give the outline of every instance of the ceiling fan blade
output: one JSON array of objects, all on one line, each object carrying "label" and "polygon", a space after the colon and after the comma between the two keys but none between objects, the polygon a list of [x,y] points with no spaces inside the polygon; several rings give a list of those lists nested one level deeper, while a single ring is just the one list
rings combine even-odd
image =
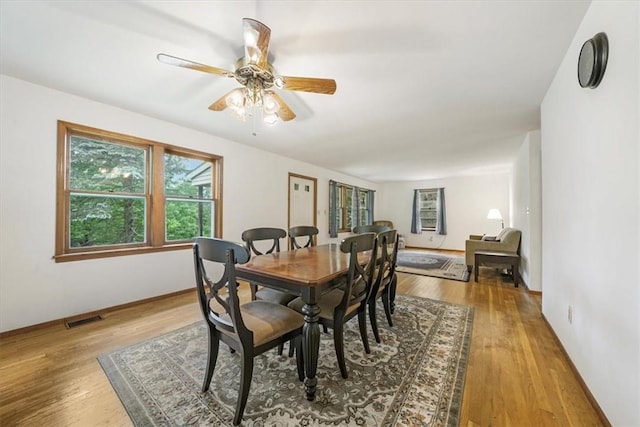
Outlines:
[{"label": "ceiling fan blade", "polygon": [[245,62],[248,64],[254,64],[261,68],[266,69],[268,61],[268,51],[270,39],[270,28],[256,20],[248,18],[243,18],[243,33],[245,49]]},{"label": "ceiling fan blade", "polygon": [[279,108],[277,113],[282,121],[289,121],[295,118],[296,114],[292,111],[282,98],[273,91],[267,91],[268,94],[273,97],[274,101],[277,103]]},{"label": "ceiling fan blade", "polygon": [[208,107],[209,110],[216,111],[222,111],[227,108],[226,98],[229,94],[227,93],[213,103]]},{"label": "ceiling fan blade", "polygon": [[230,71],[206,65],[187,60],[166,54],[161,53],[157,55],[157,59],[161,62],[167,64],[200,71],[217,75],[228,77],[235,77],[234,73]]},{"label": "ceiling fan blade", "polygon": [[276,86],[286,90],[301,91],[325,94],[334,94],[337,88],[335,80],[331,79],[283,76],[278,76],[276,79]]}]

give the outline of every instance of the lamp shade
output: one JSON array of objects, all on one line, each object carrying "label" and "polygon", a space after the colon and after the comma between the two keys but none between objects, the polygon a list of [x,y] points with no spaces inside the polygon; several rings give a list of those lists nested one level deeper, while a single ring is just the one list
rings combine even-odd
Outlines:
[{"label": "lamp shade", "polygon": [[494,208],[495,209],[490,209],[487,216],[487,219],[493,219],[502,220],[503,218],[499,210]]},{"label": "lamp shade", "polygon": [[502,229],[504,229],[504,223],[503,218],[499,210],[494,208],[489,210],[487,217],[487,219],[491,219],[500,220]]}]

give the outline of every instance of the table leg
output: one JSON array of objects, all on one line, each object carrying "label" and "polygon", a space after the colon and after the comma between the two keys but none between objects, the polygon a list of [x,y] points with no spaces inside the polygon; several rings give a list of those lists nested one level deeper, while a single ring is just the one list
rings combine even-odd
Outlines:
[{"label": "table leg", "polygon": [[477,257],[476,257],[474,261],[475,263],[474,267],[473,265],[474,273],[474,280],[477,284],[478,280],[478,273],[479,261]]},{"label": "table leg", "polygon": [[306,399],[312,402],[315,398],[317,382],[316,374],[318,361],[320,338],[320,329],[318,324],[320,309],[317,303],[305,303],[302,309],[304,317],[305,323],[303,327],[303,351],[305,370],[305,378],[304,383],[306,391]]}]

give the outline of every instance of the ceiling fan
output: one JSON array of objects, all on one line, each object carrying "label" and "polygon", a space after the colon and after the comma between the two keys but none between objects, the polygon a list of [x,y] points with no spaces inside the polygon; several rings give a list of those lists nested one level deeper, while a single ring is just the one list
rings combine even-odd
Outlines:
[{"label": "ceiling fan", "polygon": [[273,89],[278,89],[326,94],[333,94],[336,89],[336,81],[331,79],[283,76],[275,74],[272,66],[268,61],[268,53],[271,29],[255,19],[243,18],[243,34],[245,55],[237,60],[235,72],[198,63],[162,53],[157,55],[157,59],[162,63],[191,69],[234,79],[244,87],[234,89],[224,95],[208,107],[212,111],[221,111],[228,108],[240,119],[244,120],[249,116],[254,115],[256,109],[262,110],[264,122],[272,124],[279,118],[283,121],[288,121],[294,119],[296,115]]}]

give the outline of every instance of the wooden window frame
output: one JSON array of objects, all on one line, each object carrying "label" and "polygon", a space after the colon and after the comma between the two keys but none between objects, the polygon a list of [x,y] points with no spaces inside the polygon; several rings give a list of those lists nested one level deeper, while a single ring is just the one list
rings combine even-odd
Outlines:
[{"label": "wooden window frame", "polygon": [[[223,157],[132,136],[58,120],[57,141],[56,221],[55,262],[62,262],[139,254],[174,250],[191,249],[193,240],[165,242],[165,205],[164,182],[164,153],[173,154],[212,163],[212,200],[214,204],[214,216],[211,221],[214,228],[213,237],[222,237],[222,214],[223,210],[222,197]],[[80,135],[111,143],[144,149],[147,157],[145,173],[146,177],[145,195],[147,208],[146,217],[146,242],[109,246],[74,248],[69,248],[69,212],[67,208],[71,192],[68,187],[70,167],[69,149],[71,135]]]}]

